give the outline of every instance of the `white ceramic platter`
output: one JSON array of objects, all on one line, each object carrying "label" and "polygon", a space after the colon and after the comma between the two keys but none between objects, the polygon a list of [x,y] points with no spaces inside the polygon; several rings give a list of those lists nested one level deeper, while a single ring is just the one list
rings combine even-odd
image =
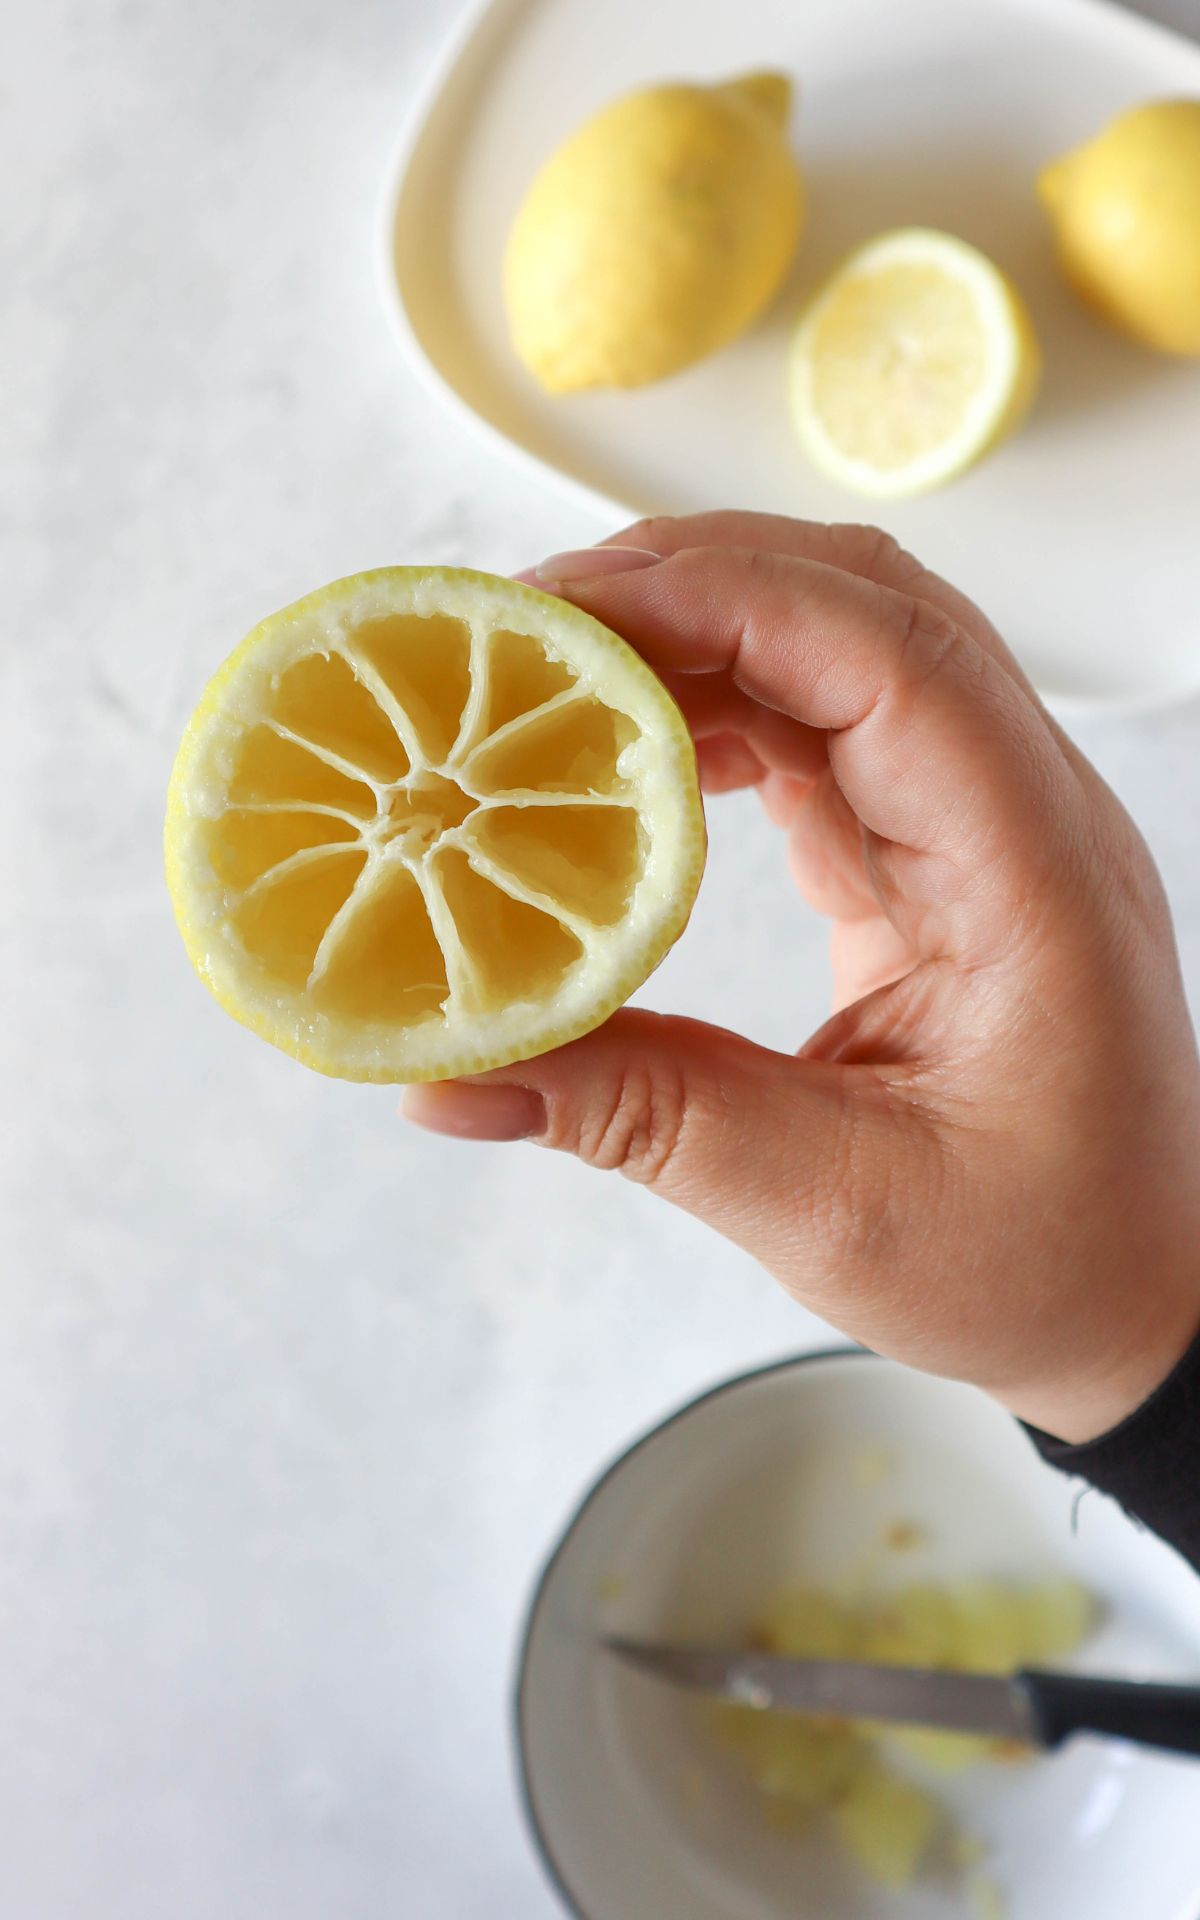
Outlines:
[{"label": "white ceramic platter", "polygon": [[[1030,303],[1047,357],[1042,399],[1023,434],[974,472],[941,493],[883,509],[889,529],[986,606],[1047,696],[1065,704],[1141,707],[1187,696],[1200,688],[1200,364],[1169,361],[1116,336],[1081,309],[1060,279],[1032,182],[1041,162],[1086,138],[1126,105],[1158,95],[1200,95],[1200,46],[1097,0],[658,0],[492,0],[470,8],[425,97],[387,185],[383,251],[386,294],[403,338],[425,370],[476,424],[615,525],[637,513],[741,505],[824,519],[878,518],[878,509],[834,488],[809,467],[791,436],[784,409],[784,350],[790,323],[805,293],[852,244],[884,228],[915,223],[944,227],[979,244],[1011,272]],[[653,389],[551,400],[541,394],[509,349],[499,289],[503,238],[526,185],[542,159],[585,115],[617,93],[665,78],[715,78],[767,64],[788,70],[800,90],[794,137],[810,186],[810,222],[789,286],[750,335],[707,363]]]},{"label": "white ceramic platter", "polygon": [[[982,1577],[1024,1582],[1070,1574],[1102,1601],[1106,1619],[1074,1664],[1133,1677],[1195,1678],[1200,1671],[1200,1582],[1184,1562],[1105,1500],[1045,1467],[1016,1423],[978,1392],[857,1354],[810,1357],[732,1382],[694,1403],[642,1440],[597,1483],[563,1533],[531,1607],[516,1703],[521,1775],[533,1831],[570,1912],[588,1920],[981,1920],[985,1910],[953,1876],[933,1871],[902,1896],[874,1889],[821,1830],[797,1836],[772,1831],[761,1803],[716,1744],[691,1698],[621,1666],[596,1643],[604,1632],[720,1643],[740,1637],[768,1595],[792,1583],[835,1589],[873,1564],[879,1585]],[[1082,1739],[1022,1767],[984,1766],[933,1785],[965,1829],[983,1841],[1004,1920],[1195,1920],[1200,1908],[1200,1763]],[[897,1521],[915,1525],[921,1545],[880,1567],[880,1543]]]}]

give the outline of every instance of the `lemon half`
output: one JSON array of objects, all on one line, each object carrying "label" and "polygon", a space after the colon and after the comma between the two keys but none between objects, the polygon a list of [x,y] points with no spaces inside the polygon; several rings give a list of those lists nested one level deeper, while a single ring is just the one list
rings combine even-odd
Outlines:
[{"label": "lemon half", "polygon": [[895,498],[934,487],[963,471],[1016,426],[1033,398],[1041,363],[1032,324],[1013,285],[985,255],[952,235],[915,227],[878,236],[850,256],[819,291],[799,321],[790,356],[790,395],[795,431],[815,464],[837,482],[861,494]]},{"label": "lemon half", "polygon": [[571,605],[508,580],[460,569],[392,567],[337,581],[267,619],[248,636],[211,681],[188,725],[170,781],[164,851],[171,898],[192,964],[228,1013],[319,1072],[356,1080],[425,1081],[482,1070],[547,1050],[598,1025],[644,980],[685,926],[703,868],[705,836],[693,745],[681,713],[655,674],[623,640]]}]

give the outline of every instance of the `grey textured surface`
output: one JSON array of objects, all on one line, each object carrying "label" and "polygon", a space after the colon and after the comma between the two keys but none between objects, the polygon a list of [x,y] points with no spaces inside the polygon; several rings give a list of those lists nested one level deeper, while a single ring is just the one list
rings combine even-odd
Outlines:
[{"label": "grey textured surface", "polygon": [[[0,443],[5,633],[0,645],[4,1153],[0,1335],[0,1914],[12,1920],[477,1920],[552,1913],[515,1812],[504,1711],[512,1637],[534,1564],[579,1485],[636,1428],[714,1376],[821,1337],[822,1329],[776,1294],[750,1262],[638,1191],[530,1149],[454,1148],[402,1128],[390,1093],[323,1082],[240,1033],[192,980],[171,922],[158,867],[163,788],[179,728],[212,664],[257,617],[320,580],[387,559],[465,560],[504,570],[605,531],[478,448],[404,372],[380,309],[364,230],[399,123],[455,4],[262,0],[220,10],[164,0],[53,0],[8,16],[2,221],[4,431]],[[715,809],[713,856],[695,926],[647,997],[791,1045],[823,1016],[824,934],[783,888],[779,853],[748,802]],[[1197,712],[1078,730],[1148,833],[1172,891],[1193,999],[1200,998]]]}]

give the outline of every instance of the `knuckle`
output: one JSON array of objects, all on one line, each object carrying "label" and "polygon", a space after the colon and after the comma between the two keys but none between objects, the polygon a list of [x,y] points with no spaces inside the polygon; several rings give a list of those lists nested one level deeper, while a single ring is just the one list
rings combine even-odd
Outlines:
[{"label": "knuckle", "polygon": [[949,616],[921,599],[909,598],[897,612],[897,656],[908,690],[918,691],[943,672],[948,665],[964,663],[968,652],[966,638],[961,629]]},{"label": "knuckle", "polygon": [[581,1122],[575,1150],[588,1164],[600,1169],[617,1171],[640,1184],[653,1185],[660,1181],[679,1149],[685,1130],[687,1103],[682,1073],[665,1063],[632,1062],[621,1068],[605,1102]]},{"label": "knuckle", "polygon": [[865,571],[875,578],[890,578],[903,551],[895,537],[887,531],[872,523],[862,523],[848,529],[854,549]]},{"label": "knuckle", "polygon": [[773,587],[779,579],[779,557],[768,549],[754,547],[741,550],[747,578],[748,589],[752,592]]},{"label": "knuckle", "polygon": [[912,589],[913,584],[929,577],[923,564],[888,531],[872,523],[845,523],[835,530],[844,546],[845,562],[850,569],[882,585],[898,590]]}]

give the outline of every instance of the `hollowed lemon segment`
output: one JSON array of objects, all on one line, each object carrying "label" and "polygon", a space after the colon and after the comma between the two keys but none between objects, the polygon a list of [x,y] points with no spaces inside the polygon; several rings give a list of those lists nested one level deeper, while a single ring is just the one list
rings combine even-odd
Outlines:
[{"label": "hollowed lemon segment", "polygon": [[693,747],[680,712],[656,676],[626,643],[574,607],[508,580],[457,569],[387,568],[334,583],[262,623],[212,680],[186,730],[169,787],[166,829],[166,875],[192,964],[229,1013],[309,1066],[349,1079],[393,1081],[445,1078],[532,1056],[595,1027],[643,981],[684,927],[699,883],[706,846]]}]

